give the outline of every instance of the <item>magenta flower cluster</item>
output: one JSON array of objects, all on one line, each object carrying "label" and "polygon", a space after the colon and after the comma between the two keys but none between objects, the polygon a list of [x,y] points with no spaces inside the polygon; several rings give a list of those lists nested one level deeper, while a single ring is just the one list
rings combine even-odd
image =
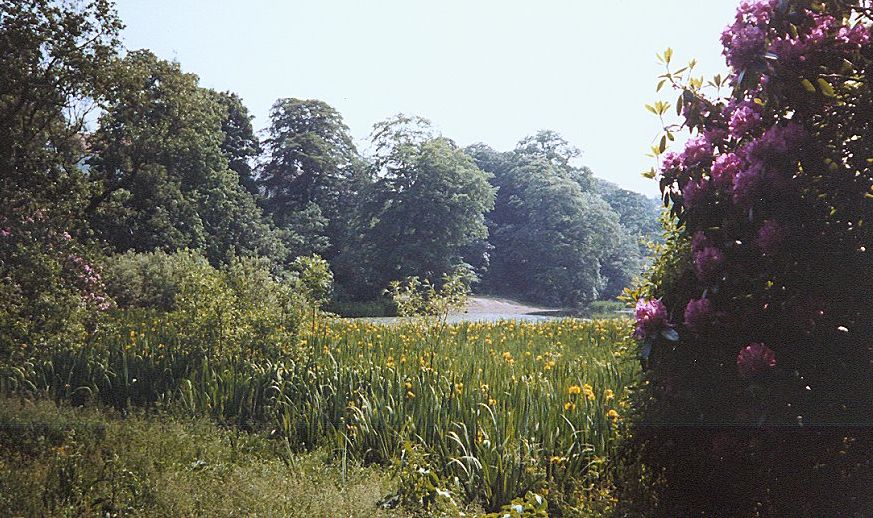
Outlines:
[{"label": "magenta flower cluster", "polygon": [[639,299],[636,305],[635,312],[636,328],[633,336],[637,339],[644,339],[656,336],[660,331],[669,327],[667,308],[660,299],[644,300],[646,299]]},{"label": "magenta flower cluster", "polygon": [[744,378],[752,378],[761,375],[776,366],[776,357],[775,352],[763,344],[754,342],[756,343],[750,343],[741,350],[737,357],[737,366],[740,376]]}]

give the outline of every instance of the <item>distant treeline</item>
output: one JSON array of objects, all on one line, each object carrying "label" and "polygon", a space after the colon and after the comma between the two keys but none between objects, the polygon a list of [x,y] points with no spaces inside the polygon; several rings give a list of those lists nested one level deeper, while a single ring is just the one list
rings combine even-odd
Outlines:
[{"label": "distant treeline", "polygon": [[318,254],[328,260],[336,279],[335,299],[357,301],[377,299],[390,281],[414,275],[438,279],[447,272],[464,269],[479,283],[477,289],[546,304],[583,306],[596,299],[614,297],[640,270],[646,251],[643,241],[658,238],[658,202],[593,177],[591,170],[574,165],[580,152],[552,131],[542,131],[521,141],[515,150],[500,153],[481,143],[464,149],[434,130],[425,119],[400,115],[374,125],[367,157],[358,151],[340,114],[323,101],[282,98],[273,103],[269,126],[259,135],[253,128],[251,116],[239,95],[202,88],[196,76],[146,50],[123,51],[118,38],[121,23],[110,3],[61,5],[37,0],[8,6],[0,33],[0,96],[2,189],[0,193],[0,225],[5,231],[36,214],[40,222],[105,253],[198,250],[214,265],[228,264],[235,257],[256,256],[267,259],[276,273],[287,270],[298,256]]}]

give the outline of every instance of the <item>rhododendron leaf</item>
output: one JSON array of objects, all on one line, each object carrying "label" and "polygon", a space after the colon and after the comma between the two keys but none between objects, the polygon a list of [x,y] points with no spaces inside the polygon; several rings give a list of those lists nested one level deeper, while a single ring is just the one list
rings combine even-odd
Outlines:
[{"label": "rhododendron leaf", "polygon": [[678,333],[675,329],[671,328],[666,328],[661,331],[661,336],[670,341],[674,342],[678,341],[680,337]]},{"label": "rhododendron leaf", "polygon": [[642,345],[640,351],[640,359],[647,360],[651,354],[652,346],[652,340],[646,340]]},{"label": "rhododendron leaf", "polygon": [[801,80],[801,84],[806,91],[810,93],[814,93],[816,91],[814,86],[809,80],[804,78],[805,79]]},{"label": "rhododendron leaf", "polygon": [[817,82],[820,90],[821,90],[822,94],[828,97],[835,97],[836,95],[834,90],[832,86],[829,82],[822,78],[818,78]]}]

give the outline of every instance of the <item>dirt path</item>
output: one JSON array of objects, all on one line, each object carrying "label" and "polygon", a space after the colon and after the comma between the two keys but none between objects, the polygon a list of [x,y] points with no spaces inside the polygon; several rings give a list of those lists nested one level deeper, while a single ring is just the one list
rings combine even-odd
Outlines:
[{"label": "dirt path", "polygon": [[492,314],[515,315],[527,315],[536,313],[561,311],[561,308],[550,308],[531,306],[512,300],[502,298],[479,296],[470,296],[466,313],[469,315]]}]

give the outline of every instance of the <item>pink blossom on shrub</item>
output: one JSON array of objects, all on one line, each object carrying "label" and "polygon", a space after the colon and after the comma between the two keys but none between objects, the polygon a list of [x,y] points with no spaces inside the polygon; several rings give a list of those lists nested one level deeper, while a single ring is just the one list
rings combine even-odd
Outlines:
[{"label": "pink blossom on shrub", "polygon": [[725,153],[716,157],[711,168],[711,176],[715,184],[721,187],[731,185],[734,176],[739,172],[743,165],[742,159],[734,153]]},{"label": "pink blossom on shrub", "polygon": [[712,246],[706,246],[694,253],[693,263],[695,271],[699,279],[704,282],[711,282],[717,279],[722,267],[724,260],[724,256],[719,248]]},{"label": "pink blossom on shrub", "polygon": [[698,230],[694,232],[692,236],[691,247],[693,252],[697,252],[708,246],[711,246],[711,242],[703,231]]},{"label": "pink blossom on shrub", "polygon": [[771,255],[776,253],[779,249],[782,243],[782,226],[775,220],[769,219],[764,221],[758,232],[755,243],[765,254]]},{"label": "pink blossom on shrub", "polygon": [[645,300],[641,298],[637,302],[635,310],[635,317],[637,325],[634,334],[634,338],[641,339],[655,335],[661,330],[668,327],[668,316],[666,307],[660,299]]},{"label": "pink blossom on shrub", "polygon": [[10,228],[0,228],[0,237],[4,237],[3,238],[11,236],[12,233]]},{"label": "pink blossom on shrub", "polygon": [[680,159],[685,166],[695,165],[711,159],[713,150],[711,144],[704,135],[699,135],[690,139],[686,143],[684,151],[680,155]]},{"label": "pink blossom on shrub", "polygon": [[664,171],[679,169],[682,167],[682,161],[678,154],[671,151],[667,151],[663,156],[661,166],[661,170]]},{"label": "pink blossom on shrub", "polygon": [[870,42],[870,33],[868,28],[862,25],[857,25],[853,27],[841,27],[837,34],[836,39],[847,45],[854,47],[860,47],[866,45]]},{"label": "pink blossom on shrub", "polygon": [[749,344],[741,350],[737,356],[737,365],[740,376],[744,378],[748,378],[756,376],[776,366],[776,357],[774,351],[760,343],[754,342]]},{"label": "pink blossom on shrub", "polygon": [[761,121],[761,109],[759,105],[750,101],[744,101],[738,105],[731,115],[729,123],[729,128],[731,136],[735,138],[739,138],[752,131],[760,125]]},{"label": "pink blossom on shrub", "polygon": [[763,181],[763,166],[759,163],[757,163],[738,171],[734,175],[732,181],[732,198],[737,205],[748,207],[757,199],[759,198]]},{"label": "pink blossom on shrub", "polygon": [[699,332],[706,328],[711,323],[712,315],[712,305],[710,300],[705,298],[689,300],[684,312],[684,323],[685,327],[694,332]]},{"label": "pink blossom on shrub", "polygon": [[683,199],[685,207],[692,207],[698,204],[706,195],[707,187],[707,182],[703,180],[698,181],[690,180],[682,190]]}]

